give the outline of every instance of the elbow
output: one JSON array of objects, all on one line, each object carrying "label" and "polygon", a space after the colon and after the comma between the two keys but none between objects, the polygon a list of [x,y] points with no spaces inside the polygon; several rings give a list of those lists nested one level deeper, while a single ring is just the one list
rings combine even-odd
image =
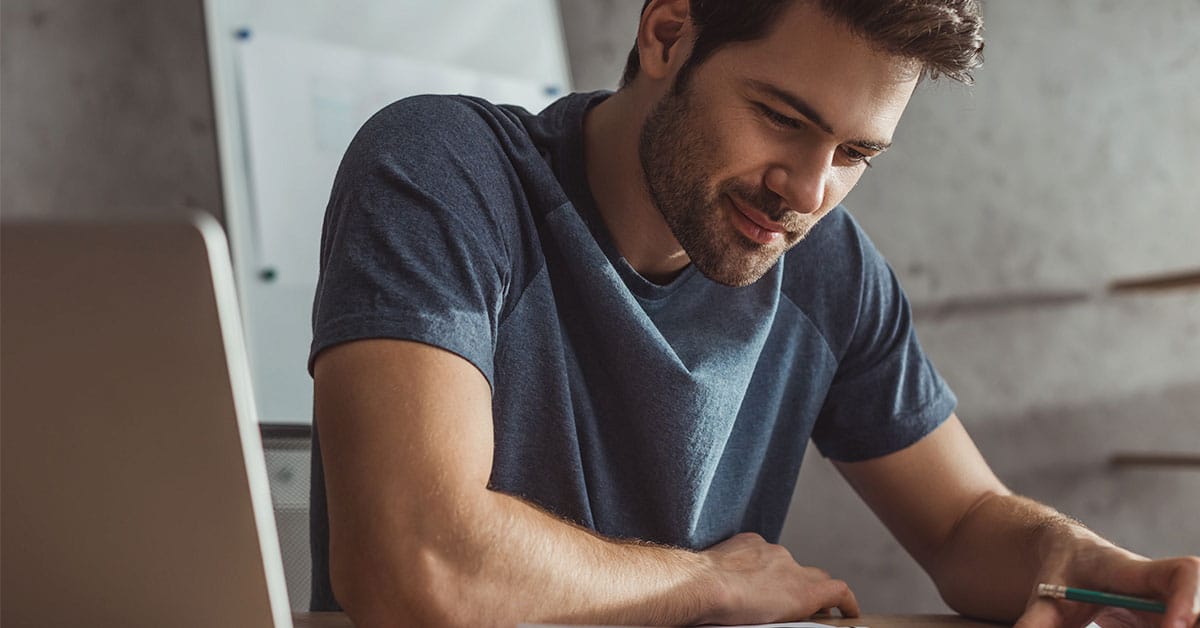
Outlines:
[{"label": "elbow", "polygon": [[452,628],[483,625],[495,621],[495,614],[489,619],[463,570],[449,561],[443,552],[424,546],[386,560],[370,552],[356,554],[364,558],[339,560],[331,550],[331,578],[335,596],[353,624],[360,628],[423,626]]},{"label": "elbow", "polygon": [[995,560],[994,556],[981,556],[976,546],[981,539],[990,541],[998,532],[990,529],[986,522],[991,519],[986,511],[993,508],[997,501],[1012,497],[1007,491],[989,491],[982,492],[962,514],[939,545],[926,569],[931,576],[943,601],[952,609],[961,615],[992,622],[1013,622],[1020,615],[1027,601],[1028,590],[1024,587],[998,586],[992,581],[994,572],[985,568],[989,560]]},{"label": "elbow", "polygon": [[1015,600],[1010,599],[1005,590],[997,590],[989,587],[987,591],[982,590],[977,578],[959,573],[956,577],[936,578],[934,581],[943,602],[956,613],[965,617],[989,622],[1012,623],[1019,617],[1025,601],[1023,598]]}]

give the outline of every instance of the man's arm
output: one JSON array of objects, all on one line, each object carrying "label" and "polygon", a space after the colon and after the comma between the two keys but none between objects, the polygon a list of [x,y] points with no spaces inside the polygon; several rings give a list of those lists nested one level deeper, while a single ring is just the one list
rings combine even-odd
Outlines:
[{"label": "man's arm", "polygon": [[1033,593],[1037,583],[1042,582],[1113,591],[1168,600],[1164,626],[1191,627],[1200,612],[1200,558],[1190,557],[1151,561],[1114,546],[1067,517],[1043,505],[1012,494],[992,473],[957,418],[953,417],[927,437],[902,451],[870,461],[836,464],[844,476],[934,580],[947,604],[963,614],[995,620],[1020,620],[1019,626],[1082,626],[1097,608],[1073,603],[1038,599]]},{"label": "man's arm", "polygon": [[517,498],[487,490],[493,455],[491,392],[486,379],[467,359],[421,343],[392,340],[363,340],[336,346],[321,353],[315,361],[315,418],[320,435],[328,498],[331,574],[335,595],[357,626],[414,625],[512,625],[522,620],[642,624],[739,623],[801,618],[827,608],[840,608],[844,614],[857,615],[857,605],[846,584],[818,570],[799,566],[785,550],[754,535],[739,535],[702,553],[612,540],[558,519]]}]

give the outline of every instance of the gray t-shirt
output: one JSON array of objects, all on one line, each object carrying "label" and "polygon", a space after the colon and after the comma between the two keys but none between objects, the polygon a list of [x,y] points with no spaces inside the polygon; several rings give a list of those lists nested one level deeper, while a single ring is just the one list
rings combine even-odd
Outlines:
[{"label": "gray t-shirt", "polygon": [[[777,541],[809,437],[824,456],[843,461],[865,460],[901,449],[924,437],[952,413],[956,400],[917,344],[906,298],[888,265],[843,207],[831,212],[762,279],[742,289],[720,286],[689,267],[666,286],[640,277],[615,248],[590,195],[583,158],[583,115],[607,93],[567,95],[538,115],[468,97],[424,96],[399,101],[373,117],[355,137],[339,170],[325,219],[309,366],[322,349],[359,338],[411,339],[450,350],[473,363],[492,385],[495,453],[489,488],[512,494],[605,535],[700,549],[747,530]],[[314,610],[336,610],[328,574],[328,523],[318,434],[314,433],[311,529]]]}]

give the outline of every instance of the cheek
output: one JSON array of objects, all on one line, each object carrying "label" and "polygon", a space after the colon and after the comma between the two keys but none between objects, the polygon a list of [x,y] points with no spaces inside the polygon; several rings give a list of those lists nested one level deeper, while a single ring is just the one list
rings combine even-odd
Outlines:
[{"label": "cheek", "polygon": [[772,164],[783,163],[796,148],[762,131],[759,125],[742,124],[738,126],[731,125],[724,127],[723,132],[717,134],[709,162],[718,166],[719,172],[715,173],[722,179],[735,178],[757,186],[762,184],[763,177]]},{"label": "cheek", "polygon": [[837,205],[840,204],[860,179],[865,169],[862,165],[857,167],[836,169],[827,180],[827,185],[825,197],[822,209],[822,214],[830,210]]}]

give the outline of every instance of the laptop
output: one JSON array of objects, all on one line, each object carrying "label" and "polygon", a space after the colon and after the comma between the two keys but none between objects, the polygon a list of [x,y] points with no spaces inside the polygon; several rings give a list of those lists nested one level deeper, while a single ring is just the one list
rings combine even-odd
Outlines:
[{"label": "laptop", "polygon": [[290,628],[292,623],[226,239],[214,218],[201,214],[177,220],[93,223],[7,222],[0,224],[0,403],[1,623],[7,628],[27,626],[232,626]]}]

